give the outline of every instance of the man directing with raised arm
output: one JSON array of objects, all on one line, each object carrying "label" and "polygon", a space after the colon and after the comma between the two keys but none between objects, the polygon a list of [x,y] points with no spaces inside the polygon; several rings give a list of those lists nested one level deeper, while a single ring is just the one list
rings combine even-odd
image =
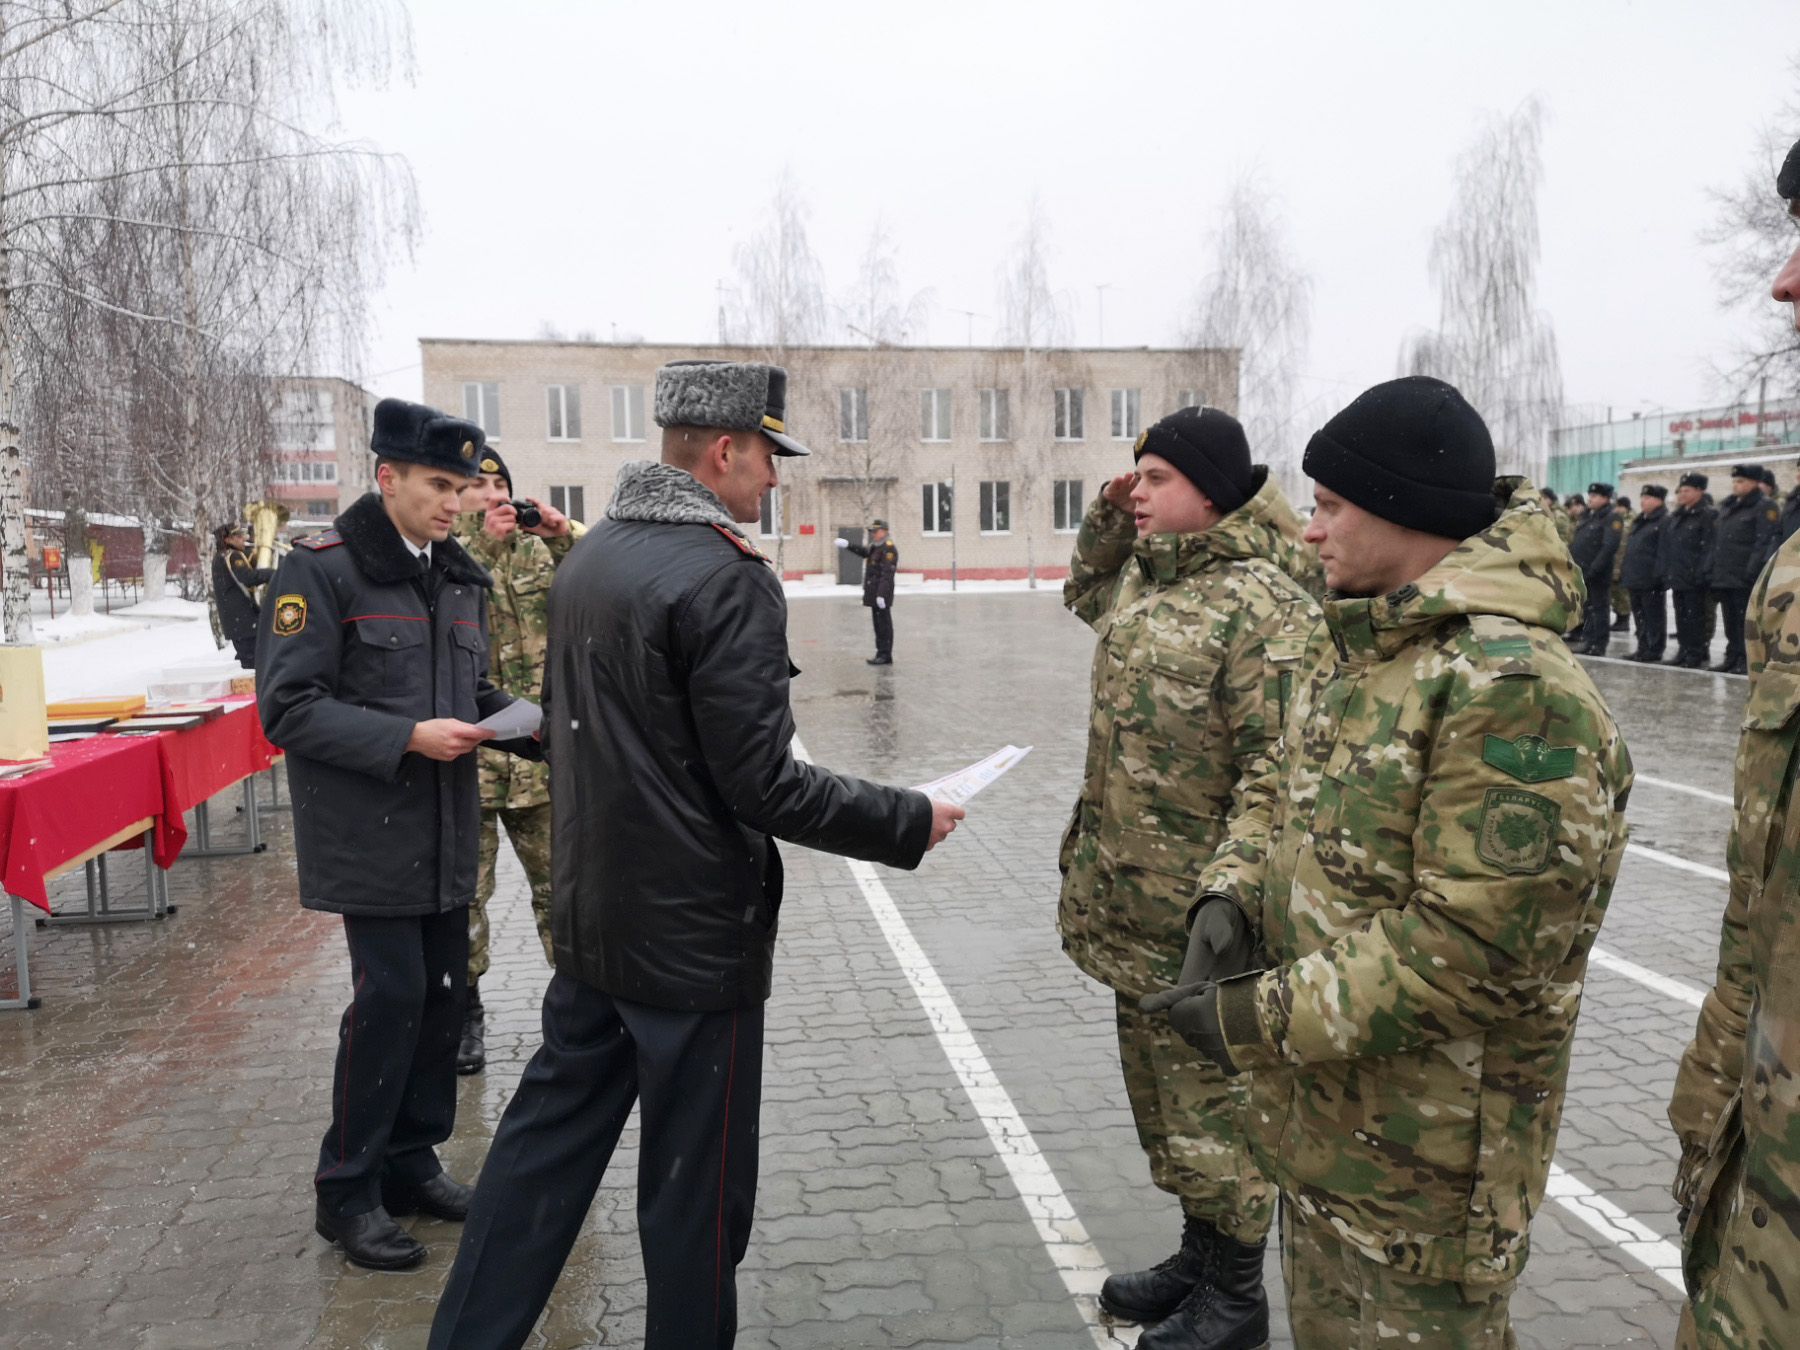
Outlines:
[{"label": "man directing with raised arm", "polygon": [[661,464],[625,464],[605,520],[572,548],[551,589],[544,750],[551,765],[554,973],[543,1007],[544,1044],[526,1069],[495,1136],[430,1338],[432,1349],[521,1347],[546,1303],[580,1229],[633,1104],[642,1101],[637,1215],[647,1283],[646,1350],[698,1350],[732,1345],[736,1328],[735,1270],[748,1245],[757,1177],[762,1035],[784,873],[773,838],[908,869],[954,828],[962,809],[794,760],[784,593],[768,562],[738,527],[757,520],[762,493],[777,485],[775,457],[810,453],[785,433],[785,370],[759,363],[696,361],[667,365],[656,376],[655,417],[663,429]]}]

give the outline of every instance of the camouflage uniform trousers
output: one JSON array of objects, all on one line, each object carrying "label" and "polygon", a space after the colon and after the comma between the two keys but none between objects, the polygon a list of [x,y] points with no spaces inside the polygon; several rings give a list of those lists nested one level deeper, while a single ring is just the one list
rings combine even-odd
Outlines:
[{"label": "camouflage uniform trousers", "polygon": [[[1778,1350],[1793,1332],[1796,1315],[1784,1286],[1795,1274],[1782,1249],[1793,1250],[1792,1234],[1783,1241],[1782,1216],[1770,1213],[1743,1185],[1746,1143],[1740,1137],[1711,1189],[1705,1212],[1692,1223],[1684,1244],[1684,1275],[1690,1297],[1683,1308],[1677,1336],[1677,1350]],[[1764,1233],[1776,1234],[1772,1243]]]},{"label": "camouflage uniform trousers", "polygon": [[1387,1350],[1391,1347],[1413,1345],[1439,1350],[1518,1350],[1508,1311],[1513,1283],[1467,1285],[1398,1272],[1341,1241],[1327,1218],[1305,1214],[1292,1196],[1283,1193],[1281,1207],[1282,1270],[1287,1293],[1290,1329],[1295,1350]]},{"label": "camouflage uniform trousers", "polygon": [[1250,1089],[1247,1076],[1227,1077],[1200,1058],[1174,1032],[1166,1014],[1141,1014],[1135,998],[1117,995],[1117,1026],[1126,1092],[1155,1186],[1180,1198],[1184,1214],[1207,1222],[1237,1241],[1252,1245],[1265,1239],[1273,1220],[1275,1191],[1255,1165],[1242,1127]]},{"label": "camouflage uniform trousers", "polygon": [[469,911],[470,932],[468,978],[471,985],[489,969],[487,903],[494,893],[500,824],[505,824],[509,840],[526,873],[530,885],[532,910],[548,964],[554,965],[551,925],[551,806],[547,804],[519,809],[482,809],[480,821],[477,890]]}]

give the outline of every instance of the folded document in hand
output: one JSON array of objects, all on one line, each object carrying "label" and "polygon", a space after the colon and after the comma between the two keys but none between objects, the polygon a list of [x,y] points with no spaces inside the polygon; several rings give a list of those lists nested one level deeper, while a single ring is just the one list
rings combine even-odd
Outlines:
[{"label": "folded document in hand", "polygon": [[479,728],[494,731],[496,740],[512,740],[528,737],[538,732],[542,719],[541,708],[529,700],[517,699],[506,707],[475,724]]},{"label": "folded document in hand", "polygon": [[915,788],[933,799],[960,806],[1002,776],[1029,754],[1032,748],[1008,745],[981,761]]}]

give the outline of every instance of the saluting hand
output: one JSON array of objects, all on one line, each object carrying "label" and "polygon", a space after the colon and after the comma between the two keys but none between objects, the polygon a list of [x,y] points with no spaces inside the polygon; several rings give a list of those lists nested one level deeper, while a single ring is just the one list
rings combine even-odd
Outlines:
[{"label": "saluting hand", "polygon": [[406,745],[406,751],[423,754],[428,758],[446,762],[453,761],[475,749],[483,742],[494,737],[494,732],[454,718],[438,718],[416,723]]},{"label": "saluting hand", "polygon": [[956,823],[966,816],[964,808],[932,798],[932,825],[930,837],[926,849],[927,853],[957,828]]},{"label": "saluting hand", "polygon": [[1116,508],[1130,514],[1132,510],[1130,495],[1137,483],[1139,477],[1135,471],[1114,477],[1102,490],[1102,498]]}]

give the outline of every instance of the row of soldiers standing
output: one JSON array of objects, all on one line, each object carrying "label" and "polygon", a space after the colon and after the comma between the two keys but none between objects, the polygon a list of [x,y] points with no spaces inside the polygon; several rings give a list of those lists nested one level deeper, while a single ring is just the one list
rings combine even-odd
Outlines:
[{"label": "row of soldiers standing", "polygon": [[[1114,991],[1126,1091],[1156,1186],[1178,1197],[1185,1222],[1179,1250],[1154,1268],[1108,1277],[1100,1301],[1115,1318],[1146,1323],[1145,1350],[1244,1350],[1268,1339],[1262,1251],[1278,1205],[1290,1327],[1297,1350],[1388,1344],[1514,1347],[1508,1308],[1551,1168],[1586,966],[1625,851],[1631,759],[1603,700],[1565,642],[1580,618],[1602,640],[1623,524],[1599,483],[1575,532],[1552,496],[1493,473],[1493,447],[1479,415],[1447,384],[1412,376],[1367,391],[1311,438],[1304,460],[1317,508],[1299,543],[1316,546],[1328,591],[1318,606],[1295,579],[1292,511],[1248,456],[1236,422],[1213,410],[1177,412],[1139,438],[1137,472],[1109,483],[1082,521],[1064,602],[1099,633],[1085,783],[1063,839],[1059,932],[1073,961]],[[1716,514],[1698,474],[1684,479],[1667,520],[1666,494],[1650,492],[1618,574],[1632,591],[1706,592],[1749,676],[1718,966],[1668,1108],[1682,1151],[1671,1189],[1680,1211],[1686,1291],[1679,1350],[1734,1350],[1791,1344],[1800,1278],[1800,814],[1790,809],[1800,746],[1800,543],[1772,538],[1782,523],[1759,466],[1744,464]],[[1788,213],[1800,223],[1800,143],[1776,180]],[[1800,325],[1800,249],[1773,283]]]},{"label": "row of soldiers standing", "polygon": [[[1635,631],[1636,647],[1625,659],[1646,663],[1661,662],[1666,645],[1668,605],[1673,600],[1677,648],[1668,665],[1707,668],[1716,616],[1726,633],[1726,653],[1711,669],[1724,673],[1746,674],[1744,630],[1746,608],[1754,581],[1782,543],[1800,528],[1800,485],[1781,499],[1772,470],[1746,462],[1732,468],[1731,491],[1722,505],[1714,505],[1705,473],[1682,474],[1670,508],[1666,486],[1649,483],[1640,490],[1638,513],[1605,482],[1591,483],[1586,498],[1571,497],[1556,519],[1588,586],[1588,602],[1577,650],[1586,655],[1606,656],[1611,632]],[[1555,510],[1555,495],[1546,489],[1545,500]]]}]

